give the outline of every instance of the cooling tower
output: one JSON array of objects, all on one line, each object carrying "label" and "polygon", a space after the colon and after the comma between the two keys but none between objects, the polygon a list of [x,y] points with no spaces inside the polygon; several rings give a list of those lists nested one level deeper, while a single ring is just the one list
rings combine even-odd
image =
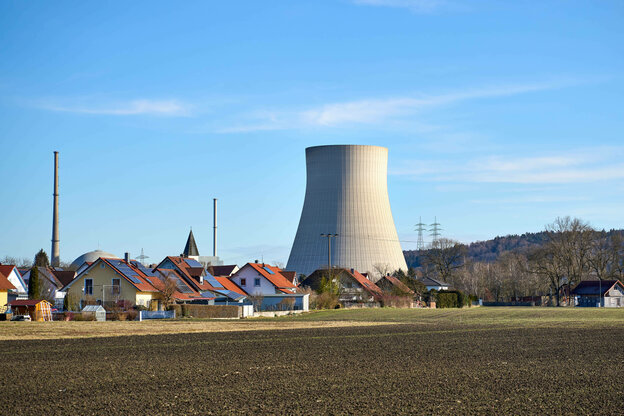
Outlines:
[{"label": "cooling tower", "polygon": [[387,164],[388,150],[384,147],[360,145],[332,145],[306,148],[307,181],[305,199],[300,221],[286,269],[293,270],[300,274],[308,275],[319,268],[326,268],[328,263],[328,238],[320,234],[339,234],[331,242],[331,264],[335,267],[353,268],[361,272],[375,272],[375,265],[386,265],[390,271],[407,268],[392,216],[387,189]]}]

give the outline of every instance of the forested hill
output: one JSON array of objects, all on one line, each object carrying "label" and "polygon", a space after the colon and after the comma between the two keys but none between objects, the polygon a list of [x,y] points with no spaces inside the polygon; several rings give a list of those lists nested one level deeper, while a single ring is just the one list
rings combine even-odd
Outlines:
[{"label": "forested hill", "polygon": [[[494,262],[503,253],[507,251],[524,251],[536,246],[540,246],[546,242],[547,238],[546,232],[541,232],[535,233],[527,233],[520,235],[511,235],[495,238],[490,240],[474,242],[468,245],[468,252],[466,258],[474,262]],[[405,257],[408,267],[419,267],[421,264],[421,258],[424,251],[412,250],[404,251]],[[610,236],[613,233],[617,233],[624,234],[624,230],[612,230],[606,233]]]}]

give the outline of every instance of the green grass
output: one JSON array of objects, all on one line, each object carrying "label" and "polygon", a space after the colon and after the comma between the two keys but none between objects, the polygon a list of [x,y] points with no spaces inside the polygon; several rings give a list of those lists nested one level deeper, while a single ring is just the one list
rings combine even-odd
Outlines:
[{"label": "green grass", "polygon": [[377,322],[444,325],[461,326],[500,326],[527,327],[549,327],[561,325],[577,327],[611,325],[624,324],[624,309],[565,308],[517,307],[475,307],[459,309],[397,309],[391,308],[369,309],[346,309],[315,311],[310,313],[272,319],[279,320],[316,321],[362,321]]}]

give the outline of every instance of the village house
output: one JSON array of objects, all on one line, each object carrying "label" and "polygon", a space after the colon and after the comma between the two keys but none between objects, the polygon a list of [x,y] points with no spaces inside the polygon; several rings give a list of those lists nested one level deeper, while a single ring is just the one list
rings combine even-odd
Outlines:
[{"label": "village house", "polygon": [[264,263],[259,263],[255,262],[246,264],[230,277],[233,282],[251,296],[260,296],[280,294],[293,294],[297,292],[297,288],[294,284],[281,274],[281,269]]},{"label": "village house", "polygon": [[582,307],[624,307],[624,285],[618,280],[593,280],[591,281],[581,281],[570,293],[577,298],[577,306]]},{"label": "village house", "polygon": [[[36,266],[38,271],[39,278],[42,285],[42,290],[46,299],[50,300],[54,299],[54,307],[57,308],[62,309],[64,301],[65,292],[62,289],[70,283],[76,277],[76,272],[72,271],[56,270],[55,268],[51,267]],[[27,270],[23,275],[27,287],[33,268]]]},{"label": "village house", "polygon": [[[231,286],[227,287],[222,283],[223,279],[218,279],[208,272],[204,266],[195,259],[182,256],[168,256],[154,269],[166,275],[173,273],[183,280],[196,291],[204,295],[205,299],[201,301],[197,299],[191,303],[228,303],[234,302],[237,303],[243,302],[247,296],[245,292],[239,288],[235,288]],[[229,268],[230,273],[236,266]],[[228,268],[219,271],[227,272]],[[207,298],[212,301],[207,302]]]},{"label": "village house", "polygon": [[378,306],[380,301],[383,296],[383,291],[374,283],[358,271],[353,269],[335,268],[330,272],[326,269],[320,269],[315,271],[302,281],[299,285],[300,288],[308,287],[318,292],[321,288],[321,283],[324,277],[326,279],[331,275],[333,279],[337,279],[339,296],[340,303],[344,306],[360,305],[371,306]]},{"label": "village house", "polygon": [[9,301],[17,299],[27,299],[28,295],[28,289],[17,267],[13,265],[0,265],[0,291],[0,309],[8,303]]},{"label": "village house", "polygon": [[0,274],[0,313],[5,313],[8,308],[8,301],[9,303],[8,292],[11,291],[15,291],[16,287],[2,274]]},{"label": "village house", "polygon": [[399,279],[389,274],[382,277],[375,283],[383,292],[398,296],[408,296],[413,297],[415,293],[406,285]]},{"label": "village house", "polygon": [[163,306],[163,280],[168,276],[176,282],[176,289],[172,296],[173,300],[185,302],[195,300],[208,300],[205,296],[192,288],[175,273],[167,276],[157,271],[153,271],[144,267],[141,263],[130,260],[127,255],[124,260],[113,258],[99,258],[68,284],[64,289],[70,297],[79,303],[81,310],[86,304],[94,302],[105,306],[109,305],[118,304],[122,301],[127,304],[142,306],[154,310],[160,310]]},{"label": "village house", "polygon": [[451,285],[440,280],[427,277],[423,277],[420,281],[424,284],[427,291],[433,290],[438,291],[449,290],[449,289]]}]

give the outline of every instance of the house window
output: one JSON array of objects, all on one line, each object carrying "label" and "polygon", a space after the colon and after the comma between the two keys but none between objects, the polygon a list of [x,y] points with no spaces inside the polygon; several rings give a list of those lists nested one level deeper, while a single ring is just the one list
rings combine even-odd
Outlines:
[{"label": "house window", "polygon": [[260,278],[255,278],[255,282],[254,283],[256,287],[259,287],[261,285],[260,282]]},{"label": "house window", "polygon": [[241,286],[246,286],[246,278],[245,280],[244,278],[240,280],[241,284]]},{"label": "house window", "polygon": [[84,294],[87,295],[93,295],[93,283],[92,279],[85,279]]},{"label": "house window", "polygon": [[120,293],[120,279],[118,278],[113,278],[112,281],[112,295],[119,295]]}]

